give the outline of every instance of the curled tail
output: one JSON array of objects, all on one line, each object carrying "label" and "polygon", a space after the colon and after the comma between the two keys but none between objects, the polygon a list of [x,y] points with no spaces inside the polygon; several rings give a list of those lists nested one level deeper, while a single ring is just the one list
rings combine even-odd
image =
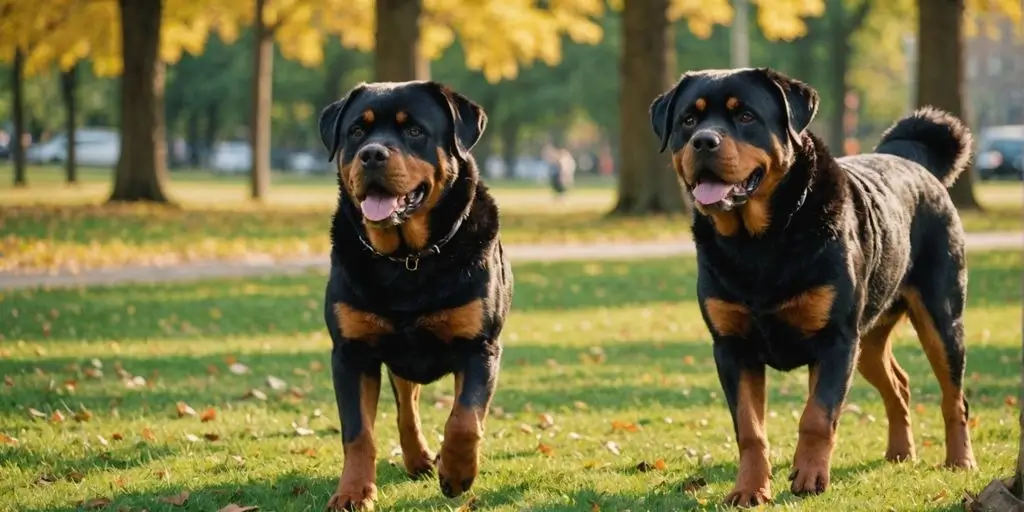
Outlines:
[{"label": "curled tail", "polygon": [[951,186],[959,175],[966,167],[971,157],[972,137],[970,131],[960,119],[946,112],[929,106],[916,110],[912,115],[898,121],[885,132],[874,152],[896,155],[915,162],[926,168],[947,187]]}]

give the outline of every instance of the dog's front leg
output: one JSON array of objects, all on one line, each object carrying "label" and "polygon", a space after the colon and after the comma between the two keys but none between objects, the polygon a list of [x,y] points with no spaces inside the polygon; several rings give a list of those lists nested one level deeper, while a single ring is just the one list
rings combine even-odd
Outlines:
[{"label": "dog's front leg", "polygon": [[795,495],[816,494],[826,491],[830,480],[830,461],[835,444],[840,414],[850,386],[856,359],[857,346],[852,338],[837,341],[820,355],[818,361],[809,367],[809,396],[800,420],[798,441],[795,453],[793,468],[790,474],[791,490]]},{"label": "dog's front leg", "polygon": [[449,497],[456,497],[469,489],[478,473],[479,445],[483,437],[485,421],[498,378],[501,348],[496,345],[484,343],[466,359],[463,369],[455,373],[455,403],[445,426],[444,435],[438,466],[439,481],[442,492]]},{"label": "dog's front leg", "polygon": [[735,341],[716,341],[714,353],[719,379],[730,409],[739,450],[739,467],[735,486],[725,499],[726,504],[748,508],[771,501],[769,447],[765,426],[766,398],[765,365],[759,362],[751,362],[741,357]]},{"label": "dog's front leg", "polygon": [[341,422],[344,456],[343,470],[336,490],[328,502],[328,510],[372,510],[376,496],[375,472],[376,452],[374,438],[374,425],[380,390],[380,367],[362,371],[356,368],[347,360],[342,346],[336,344],[332,352],[332,371],[334,388]]}]

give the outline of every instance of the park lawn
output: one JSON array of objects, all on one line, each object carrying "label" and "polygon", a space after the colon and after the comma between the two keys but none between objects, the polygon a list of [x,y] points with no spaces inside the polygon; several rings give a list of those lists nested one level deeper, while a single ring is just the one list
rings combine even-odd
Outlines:
[{"label": "park lawn", "polygon": [[[334,489],[343,458],[329,370],[329,344],[321,314],[324,274],[312,273],[299,276],[68,290],[7,292],[0,303],[0,465],[0,509],[26,511],[73,510],[80,500],[113,499],[110,510],[175,510],[161,499],[189,493],[188,508],[214,511],[231,503],[260,506],[262,510],[321,510]],[[714,371],[710,342],[695,305],[695,262],[691,257],[647,261],[532,264],[517,265],[513,312],[506,327],[504,362],[483,449],[482,471],[469,497],[443,499],[435,479],[409,482],[401,470],[392,394],[382,393],[377,425],[380,510],[450,510],[473,503],[480,510],[513,511],[715,509],[735,478],[737,456],[729,416]],[[784,491],[806,389],[806,370],[770,374],[768,427],[777,504],[784,510],[957,510],[964,491],[980,491],[992,478],[1009,475],[1016,453],[1021,319],[1019,278],[1020,252],[972,252],[967,337],[969,356],[966,381],[971,403],[974,447],[981,469],[976,472],[951,472],[936,467],[944,457],[938,386],[908,324],[898,328],[895,353],[911,376],[918,461],[899,465],[882,462],[886,432],[883,407],[874,390],[857,376],[841,426],[829,493],[802,499]],[[427,437],[435,450],[451,400],[452,382],[448,378],[425,389],[421,408]],[[642,461],[655,468],[644,473],[636,468]]]},{"label": "park lawn", "polygon": [[[72,188],[61,183],[61,170],[50,167],[30,168],[28,189],[11,188],[9,167],[0,170],[0,272],[70,271],[126,265],[162,265],[188,261],[287,258],[323,255],[329,248],[328,228],[336,196],[336,184],[331,176],[305,177],[284,174],[275,175],[267,205],[249,203],[244,177],[218,177],[208,173],[189,171],[171,173],[170,195],[183,206],[175,209],[142,205],[100,206],[109,190],[109,171],[82,170],[82,184]],[[502,238],[507,244],[562,244],[639,241],[674,241],[690,237],[686,217],[660,215],[639,218],[607,217],[616,199],[612,180],[587,177],[561,201],[555,201],[551,192],[541,184],[501,181],[491,184],[502,214]],[[1018,231],[1024,228],[1024,191],[1019,183],[979,184],[978,193],[987,210],[983,213],[965,213],[962,219],[968,231]]]}]

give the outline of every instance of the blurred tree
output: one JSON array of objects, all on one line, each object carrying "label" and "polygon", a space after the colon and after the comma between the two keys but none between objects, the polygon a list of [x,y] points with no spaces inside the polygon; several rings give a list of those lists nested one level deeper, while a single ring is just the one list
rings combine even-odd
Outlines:
[{"label": "blurred tree", "polygon": [[841,154],[847,134],[844,128],[845,98],[850,88],[849,75],[854,50],[853,43],[853,36],[861,28],[875,4],[879,2],[890,2],[894,0],[828,0],[825,18],[827,18],[828,64],[832,87],[822,91],[823,95],[832,100],[827,104],[831,107],[828,115],[829,127],[826,140],[836,154]]},{"label": "blurred tree", "polygon": [[376,0],[375,11],[375,66],[374,81],[385,81],[425,80],[430,78],[430,65],[420,48],[421,34],[421,17],[423,9],[423,0]]},{"label": "blurred tree", "polygon": [[[620,59],[620,113],[621,119],[618,199],[613,214],[638,214],[684,212],[683,196],[673,173],[668,171],[669,165],[667,156],[658,155],[656,142],[651,133],[648,109],[653,98],[671,87],[675,73],[674,64],[671,21],[686,18],[689,31],[703,39],[709,38],[715,25],[729,24],[733,16],[732,6],[725,0],[610,0],[611,7],[623,10],[623,48]],[[820,16],[824,10],[823,0],[753,0],[758,9],[757,19],[763,35],[770,40],[792,40],[807,32],[803,17]]]},{"label": "blurred tree", "polygon": [[78,67],[77,63],[69,69],[60,73],[61,95],[65,109],[65,131],[67,139],[67,155],[65,163],[66,183],[71,184],[77,184],[76,131],[76,116],[77,108],[76,96]]}]

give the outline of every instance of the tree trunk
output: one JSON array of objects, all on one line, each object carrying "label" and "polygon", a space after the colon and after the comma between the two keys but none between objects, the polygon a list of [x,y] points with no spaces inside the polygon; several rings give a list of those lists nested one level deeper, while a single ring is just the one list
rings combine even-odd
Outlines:
[{"label": "tree trunk", "polygon": [[13,183],[15,187],[27,187],[25,147],[23,141],[25,130],[23,86],[23,73],[24,55],[20,49],[16,49],[12,69],[13,109],[13,131],[11,143],[11,149],[14,166],[14,179]]},{"label": "tree trunk", "polygon": [[654,98],[672,86],[675,72],[673,33],[667,15],[670,0],[626,0],[623,12],[624,47],[620,60],[621,165],[619,169],[618,200],[613,212],[617,214],[638,214],[682,212],[685,206],[681,190],[667,154],[658,154],[658,142],[652,131],[648,108]]},{"label": "tree trunk", "polygon": [[70,69],[61,73],[61,83],[62,97],[66,111],[66,120],[67,154],[65,166],[67,184],[77,184],[76,131],[76,117],[77,109],[76,102],[77,72],[78,66],[76,65]]},{"label": "tree trunk", "polygon": [[250,141],[252,154],[251,183],[251,198],[260,202],[267,196],[270,180],[270,150],[271,140],[270,133],[272,98],[273,56],[273,31],[266,24],[264,17],[265,0],[256,0],[256,19],[254,24],[255,40],[253,73],[252,116],[250,123]]},{"label": "tree trunk", "polygon": [[421,56],[419,49],[420,35],[420,17],[422,10],[422,0],[376,0],[375,66],[375,81],[396,81],[425,80],[430,78],[429,62]]},{"label": "tree trunk", "polygon": [[519,127],[518,123],[506,120],[499,129],[501,141],[502,157],[505,169],[505,179],[519,178],[516,174],[516,165],[519,150],[518,145]]},{"label": "tree trunk", "polygon": [[162,11],[162,0],[118,0],[121,16],[123,59],[123,73],[121,79],[121,126],[120,157],[115,171],[113,191],[109,201],[146,201],[162,203],[170,202],[164,191],[166,178],[166,150],[163,106],[165,69],[158,52]]},{"label": "tree trunk", "polygon": [[[965,0],[931,0],[918,2],[919,8],[917,86],[917,107],[930,105],[948,112],[963,119],[967,118],[963,91],[964,77],[964,51],[963,20],[965,9]],[[969,165],[959,177],[949,191],[954,204],[960,209],[981,209],[975,196],[973,174]]]},{"label": "tree trunk", "polygon": [[198,110],[192,110],[189,114],[186,123],[186,135],[188,147],[188,166],[195,170],[201,166],[201,151],[202,141],[200,135],[200,116]]},{"label": "tree trunk", "polygon": [[216,103],[212,103],[206,107],[206,121],[205,130],[203,136],[203,153],[204,151],[203,166],[209,165],[209,164],[220,127],[220,105]]},{"label": "tree trunk", "polygon": [[828,132],[827,143],[835,155],[842,155],[846,136],[844,128],[845,106],[845,99],[848,88],[847,74],[852,50],[849,43],[848,36],[845,32],[844,16],[839,14],[840,20],[832,24],[829,37],[830,54],[829,65],[831,90],[828,95],[830,102],[831,111],[828,116]]}]

